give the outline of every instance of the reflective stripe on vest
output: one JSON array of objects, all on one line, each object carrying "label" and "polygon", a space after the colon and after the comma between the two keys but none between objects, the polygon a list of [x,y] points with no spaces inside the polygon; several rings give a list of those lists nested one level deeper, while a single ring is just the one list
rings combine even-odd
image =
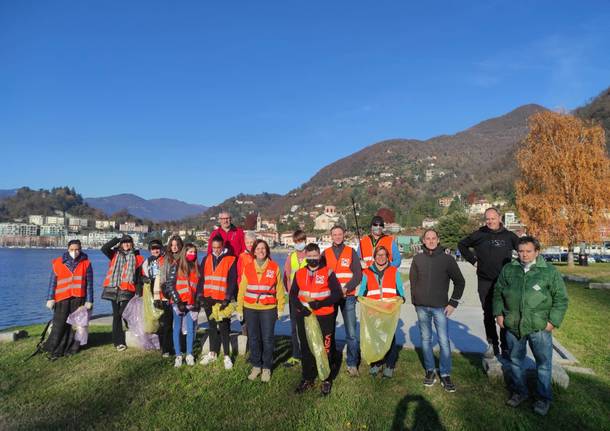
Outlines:
[{"label": "reflective stripe on vest", "polygon": [[175,288],[180,298],[180,301],[184,302],[189,305],[193,305],[195,302],[195,297],[197,286],[199,279],[197,272],[194,270],[190,273],[188,278],[179,274],[177,275]]},{"label": "reflective stripe on vest", "polygon": [[379,284],[377,276],[372,270],[368,268],[362,271],[367,276],[366,296],[372,299],[380,300],[386,298],[393,298],[399,295],[398,294],[396,283],[397,268],[390,266],[385,269],[381,282],[381,287]]},{"label": "reflective stripe on vest", "polygon": [[234,256],[224,256],[220,261],[216,268],[213,267],[213,255],[209,254],[206,258],[206,261],[204,267],[204,275],[203,296],[222,301],[226,299],[226,295],[228,274],[232,266],[236,259]]},{"label": "reflective stripe on vest", "polygon": [[[299,290],[298,299],[305,305],[312,301],[317,301],[325,299],[331,296],[331,291],[328,284],[328,278],[330,274],[328,267],[323,267],[323,268],[316,270],[312,276],[309,275],[309,268],[303,268],[298,270],[295,276]],[[334,312],[334,305],[330,305],[311,311],[316,315],[328,315]]]},{"label": "reflective stripe on vest", "polygon": [[[362,259],[369,268],[374,262],[374,256],[373,258],[374,249],[371,237],[368,235],[361,239],[360,244],[360,255]],[[388,253],[388,260],[392,263],[392,252],[393,240],[391,236],[383,235],[377,242],[375,247],[383,246],[387,249]]]},{"label": "reflective stripe on vest", "polygon": [[244,268],[243,276],[246,277],[247,283],[246,291],[244,295],[244,303],[249,304],[274,305],[277,303],[276,294],[276,288],[278,280],[279,266],[273,261],[267,260],[260,278],[256,270],[256,266],[254,260]]},{"label": "reflective stripe on vest", "polygon": [[63,262],[63,258],[60,257],[53,260],[52,265],[57,281],[53,299],[57,302],[73,297],[82,298],[86,296],[86,272],[90,265],[90,261],[87,259],[81,260],[74,269],[73,273]]},{"label": "reflective stripe on vest", "polygon": [[[342,288],[345,287],[349,281],[353,278],[353,274],[351,270],[351,266],[353,253],[353,249],[348,246],[344,246],[340,254],[338,260],[336,257],[332,247],[325,250],[324,253],[327,265],[337,278]],[[353,295],[352,291],[347,295]]]}]

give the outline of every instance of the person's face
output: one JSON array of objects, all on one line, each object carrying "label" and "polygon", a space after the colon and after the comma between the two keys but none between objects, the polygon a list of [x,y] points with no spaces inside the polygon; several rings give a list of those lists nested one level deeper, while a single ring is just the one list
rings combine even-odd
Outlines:
[{"label": "person's face", "polygon": [[152,248],[151,251],[151,255],[154,257],[159,257],[161,253],[161,250],[158,248]]},{"label": "person's face", "polygon": [[250,238],[246,238],[245,240],[245,244],[246,250],[250,252],[252,249],[253,245],[255,241],[254,239]]},{"label": "person's face", "polygon": [[196,249],[192,248],[186,250],[185,254],[187,261],[192,262],[196,260],[197,258],[197,253]]},{"label": "person's face", "polygon": [[499,229],[500,225],[500,218],[499,214],[495,211],[494,210],[490,210],[485,213],[485,223],[488,228],[492,230],[496,230]]},{"label": "person's face", "polygon": [[257,259],[262,260],[266,258],[267,258],[267,253],[265,245],[263,243],[259,243],[256,247],[254,251],[254,254]]},{"label": "person's face", "polygon": [[310,259],[313,260],[317,262],[315,266],[309,265],[308,263],[308,265],[311,269],[315,269],[320,266],[319,265],[320,256],[320,252],[316,250],[311,250],[313,251],[307,251],[306,254],[306,259],[309,263]]},{"label": "person's face", "polygon": [[518,251],[519,259],[522,263],[527,264],[535,261],[540,252],[535,249],[535,245],[532,243],[526,243],[518,245]]},{"label": "person's face", "polygon": [[223,245],[221,242],[215,241],[213,242],[212,243],[212,253],[217,256],[220,256],[223,250]]},{"label": "person's face", "polygon": [[337,228],[331,231],[331,237],[334,244],[339,245],[343,243],[344,239],[344,231],[341,229]]},{"label": "person's face", "polygon": [[386,251],[382,249],[376,252],[375,257],[375,263],[380,267],[384,267],[388,262],[388,256]]},{"label": "person's face", "polygon": [[124,251],[128,251],[132,250],[133,246],[134,245],[130,242],[124,242],[120,244],[121,249]]},{"label": "person's face", "polygon": [[432,250],[436,249],[439,243],[439,239],[435,232],[431,231],[429,231],[424,235],[423,242],[427,249]]},{"label": "person's face", "polygon": [[176,240],[172,240],[172,241],[170,244],[170,249],[173,254],[177,253],[180,251],[180,247],[178,241]]},{"label": "person's face", "polygon": [[68,247],[68,252],[70,252],[72,256],[73,254],[75,259],[76,258],[80,255],[81,251],[81,247],[76,244],[73,244]]},{"label": "person's face", "polygon": [[383,231],[383,225],[380,223],[375,223],[371,225],[371,233],[373,236],[378,237],[382,235]]},{"label": "person's face", "polygon": [[230,228],[231,222],[231,216],[227,213],[221,213],[219,216],[219,220],[221,228],[225,229],[223,230],[227,230]]}]

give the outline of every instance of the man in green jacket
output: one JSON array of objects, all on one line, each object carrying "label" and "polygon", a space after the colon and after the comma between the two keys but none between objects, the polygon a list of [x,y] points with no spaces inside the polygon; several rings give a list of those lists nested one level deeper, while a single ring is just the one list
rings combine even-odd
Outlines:
[{"label": "man in green jacket", "polygon": [[539,255],[540,247],[539,241],[529,235],[518,240],[518,259],[504,266],[498,279],[493,298],[493,313],[499,326],[506,329],[506,333],[514,391],[506,405],[516,407],[528,398],[528,391],[525,379],[525,370],[522,366],[528,341],[535,359],[537,371],[537,400],[534,404],[534,412],[541,415],[547,415],[552,398],[551,386],[552,368],[552,331],[561,324],[568,306],[568,299],[565,285],[561,276],[555,267],[549,264]]}]

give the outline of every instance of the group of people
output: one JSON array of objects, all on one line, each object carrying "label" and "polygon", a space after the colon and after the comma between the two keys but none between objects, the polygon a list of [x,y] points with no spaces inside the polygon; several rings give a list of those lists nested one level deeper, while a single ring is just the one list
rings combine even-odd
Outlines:
[{"label": "group of people", "polygon": [[[287,302],[292,334],[292,354],[284,366],[301,366],[302,379],[294,392],[302,393],[314,386],[318,374],[315,356],[309,346],[305,319],[312,314],[318,322],[331,372],[321,383],[321,394],[329,395],[340,363],[335,345],[336,316],[342,312],[347,348],[346,371],[352,377],[359,377],[360,349],[357,331],[356,303],[364,297],[374,301],[407,300],[399,271],[401,256],[396,240],[383,233],[384,220],[376,215],[370,222],[370,233],[361,238],[357,250],[345,244],[345,229],[337,224],[330,231],[333,245],[322,252],[316,243],[306,244],[306,234],[300,230],[293,233],[294,247],[282,268],[271,258],[269,245],[251,232],[246,233],[232,224],[230,214],[224,212],[219,215],[220,226],[211,233],[206,256],[199,262],[197,245],[183,242],[179,236],[171,236],[166,247],[156,239],[149,243],[150,256],[145,259],[135,250],[132,238],[126,235],[112,240],[101,248],[110,261],[103,285],[102,299],[111,300],[113,312],[112,339],[118,352],[127,349],[122,315],[129,300],[150,288],[155,307],[162,311],[158,333],[161,351],[165,357],[175,353],[174,366],[195,365],[193,345],[197,330],[198,315],[203,309],[208,321],[209,351],[201,357],[200,364],[207,365],[217,361],[222,346],[224,369],[231,369],[230,342],[231,317],[236,314],[248,339],[249,361],[252,367],[247,379],[270,382],[272,372],[276,321],[282,317]],[[552,330],[560,325],[567,307],[566,288],[556,269],[539,256],[540,245],[534,237],[519,237],[502,227],[500,211],[490,207],[485,213],[485,225],[459,242],[462,257],[475,266],[488,346],[485,356],[503,355],[510,361],[514,391],[506,404],[516,407],[529,397],[522,366],[528,342],[534,354],[538,373],[537,399],[533,409],[540,414],[547,414],[551,399]],[[459,305],[465,286],[464,278],[454,258],[443,251],[437,230],[427,229],[422,236],[422,252],[413,257],[409,274],[410,297],[416,312],[422,343],[425,386],[433,386],[438,378],[445,391],[454,392],[456,387],[452,380],[448,319]],[[53,328],[45,347],[53,359],[66,353],[67,316],[82,305],[91,310],[93,302],[93,281],[91,265],[77,240],[69,241],[67,253],[53,261],[47,306],[54,311]],[[368,365],[370,374],[392,379],[398,356],[395,336],[384,358]],[[437,374],[433,352],[433,324],[440,347],[439,369]],[[512,260],[513,249],[517,251],[518,259]],[[450,281],[454,288],[449,296]]]}]

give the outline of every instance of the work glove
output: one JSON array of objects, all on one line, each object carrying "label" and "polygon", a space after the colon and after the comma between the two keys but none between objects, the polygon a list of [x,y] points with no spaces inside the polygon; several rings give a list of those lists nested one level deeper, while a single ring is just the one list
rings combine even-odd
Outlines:
[{"label": "work glove", "polygon": [[151,282],[150,278],[148,276],[144,276],[143,274],[142,279],[142,283],[145,284],[150,284]]},{"label": "work glove", "polygon": [[164,308],[163,305],[163,301],[161,300],[154,300],[154,307],[161,310]]},{"label": "work glove", "polygon": [[84,303],[84,305],[87,310],[91,310],[93,306],[93,303],[88,301]]},{"label": "work glove", "polygon": [[184,314],[185,313],[187,312],[187,307],[185,303],[181,301],[182,302],[178,302],[177,306],[179,311]]},{"label": "work glove", "polygon": [[321,306],[319,302],[320,301],[310,301],[309,304],[310,308],[316,310],[322,307]]},{"label": "work glove", "polygon": [[48,300],[46,303],[46,307],[51,310],[53,310],[55,303],[55,301],[53,300]]},{"label": "work glove", "polygon": [[225,300],[221,302],[221,307],[220,305],[219,311],[225,310],[224,309],[229,305],[230,301],[229,300]]},{"label": "work glove", "polygon": [[190,311],[197,312],[199,312],[201,308],[197,301],[195,301],[195,303],[191,306]]}]

